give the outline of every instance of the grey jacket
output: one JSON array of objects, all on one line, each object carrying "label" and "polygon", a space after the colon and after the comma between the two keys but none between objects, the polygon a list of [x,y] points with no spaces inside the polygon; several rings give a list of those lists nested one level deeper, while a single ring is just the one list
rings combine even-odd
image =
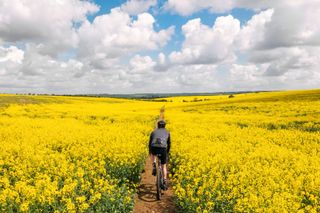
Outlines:
[{"label": "grey jacket", "polygon": [[164,128],[157,128],[151,133],[149,143],[149,151],[151,147],[153,147],[166,148],[168,153],[169,153],[171,144],[170,135],[169,131],[168,131]]}]

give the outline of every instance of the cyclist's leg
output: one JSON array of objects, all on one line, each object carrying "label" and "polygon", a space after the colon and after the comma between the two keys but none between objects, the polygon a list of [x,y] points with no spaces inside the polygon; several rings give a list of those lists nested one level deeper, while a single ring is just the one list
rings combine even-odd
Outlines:
[{"label": "cyclist's leg", "polygon": [[161,160],[162,170],[164,182],[163,184],[164,190],[167,190],[167,155],[166,148],[162,149],[161,150]]},{"label": "cyclist's leg", "polygon": [[156,151],[154,147],[151,147],[149,151],[151,160],[152,160],[152,163],[156,161]]},{"label": "cyclist's leg", "polygon": [[156,161],[156,156],[151,153],[150,156],[152,163]]},{"label": "cyclist's leg", "polygon": [[167,166],[166,168],[167,161],[167,157],[166,148],[162,148],[160,152],[161,152],[161,160],[163,175],[164,179],[167,179]]},{"label": "cyclist's leg", "polygon": [[150,152],[150,156],[152,163],[152,175],[155,176],[156,174],[156,164],[155,166],[156,162],[156,155],[154,147],[151,147]]},{"label": "cyclist's leg", "polygon": [[166,181],[167,178],[167,169],[166,164],[162,164],[163,176]]}]

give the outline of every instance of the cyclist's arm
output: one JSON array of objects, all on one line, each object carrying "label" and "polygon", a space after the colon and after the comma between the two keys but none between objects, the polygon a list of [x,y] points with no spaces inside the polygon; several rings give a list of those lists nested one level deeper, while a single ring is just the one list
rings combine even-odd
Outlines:
[{"label": "cyclist's arm", "polygon": [[169,134],[167,142],[167,153],[171,152],[170,151],[171,144],[170,133]]},{"label": "cyclist's arm", "polygon": [[150,134],[149,143],[149,155],[151,152],[151,145],[153,138],[153,133]]}]

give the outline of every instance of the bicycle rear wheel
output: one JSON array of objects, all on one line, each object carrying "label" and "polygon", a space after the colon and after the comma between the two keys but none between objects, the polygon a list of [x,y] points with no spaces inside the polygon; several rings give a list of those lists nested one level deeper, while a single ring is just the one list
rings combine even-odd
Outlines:
[{"label": "bicycle rear wheel", "polygon": [[158,161],[160,160],[157,160],[156,167],[156,182],[157,196],[157,200],[160,200],[161,198],[161,173]]}]

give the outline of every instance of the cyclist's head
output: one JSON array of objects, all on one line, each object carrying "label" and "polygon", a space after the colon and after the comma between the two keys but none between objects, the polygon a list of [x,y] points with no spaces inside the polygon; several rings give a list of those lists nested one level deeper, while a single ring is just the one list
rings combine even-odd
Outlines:
[{"label": "cyclist's head", "polygon": [[166,124],[164,120],[160,120],[160,122],[159,120],[157,124],[158,128],[165,128]]}]

